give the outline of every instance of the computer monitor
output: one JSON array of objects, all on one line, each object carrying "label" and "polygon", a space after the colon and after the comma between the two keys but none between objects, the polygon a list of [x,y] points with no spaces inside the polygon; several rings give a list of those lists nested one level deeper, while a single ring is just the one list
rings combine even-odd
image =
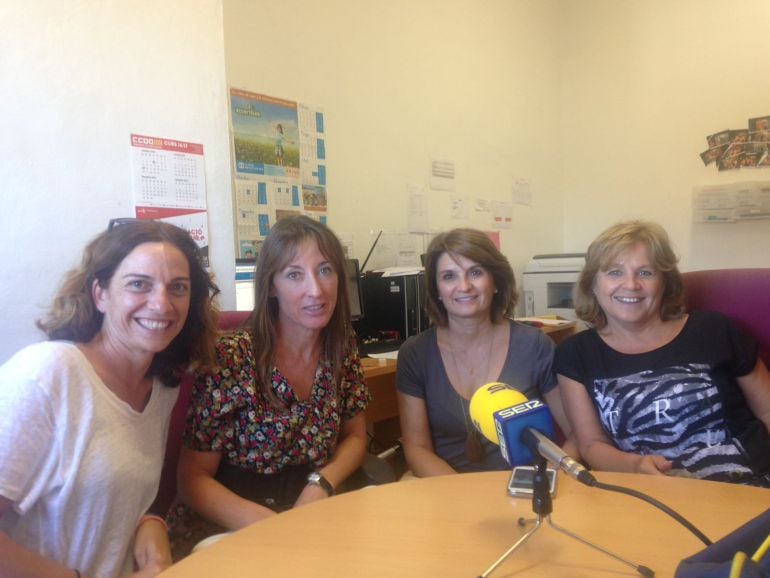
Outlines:
[{"label": "computer monitor", "polygon": [[[236,309],[240,311],[245,310],[252,310],[254,306],[254,284],[255,268],[253,260],[239,260],[236,263]],[[345,259],[345,275],[348,286],[349,303],[352,320],[360,320],[364,314],[363,306],[362,289],[360,279],[359,263],[357,259]]]},{"label": "computer monitor", "polygon": [[363,297],[358,259],[346,259],[345,263],[346,271],[346,278],[348,286],[348,293],[351,316],[353,320],[358,320],[362,318],[364,314],[363,305]]},{"label": "computer monitor", "polygon": [[241,311],[251,311],[254,307],[254,300],[255,264],[254,259],[237,259],[236,262],[235,288],[236,292],[236,310]]}]

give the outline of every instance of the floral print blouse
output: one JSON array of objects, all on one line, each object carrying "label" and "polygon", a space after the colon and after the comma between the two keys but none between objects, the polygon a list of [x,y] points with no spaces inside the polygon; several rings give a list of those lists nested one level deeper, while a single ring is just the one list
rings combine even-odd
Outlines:
[{"label": "floral print blouse", "polygon": [[184,441],[185,445],[193,450],[222,452],[225,462],[262,474],[276,474],[287,466],[310,464],[318,469],[330,460],[338,440],[342,423],[365,409],[371,398],[365,383],[355,339],[351,338],[343,363],[340,387],[335,388],[333,367],[324,355],[320,359],[309,399],[305,401],[297,398],[291,386],[277,368],[273,369],[271,388],[284,407],[274,407],[257,384],[251,334],[247,331],[239,331],[222,336],[217,345],[217,367],[212,371],[197,374],[193,385],[191,405],[188,410]]}]

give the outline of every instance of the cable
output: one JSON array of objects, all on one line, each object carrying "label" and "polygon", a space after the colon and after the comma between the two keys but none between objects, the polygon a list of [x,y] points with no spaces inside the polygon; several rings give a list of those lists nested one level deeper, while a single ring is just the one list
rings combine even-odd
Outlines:
[{"label": "cable", "polygon": [[770,549],[770,534],[767,537],[757,550],[752,557],[752,562],[759,563],[765,555]]},{"label": "cable", "polygon": [[365,267],[369,260],[381,236],[384,231],[380,230],[367,255],[361,267],[360,268],[360,272],[363,274],[365,270]]},{"label": "cable", "polygon": [[747,559],[747,555],[743,552],[738,551],[735,555],[732,561],[730,569],[729,578],[739,578],[742,576],[744,567]]},{"label": "cable", "polygon": [[640,499],[656,507],[676,520],[691,532],[707,546],[712,545],[712,541],[709,539],[691,523],[682,516],[664,504],[645,494],[625,487],[606,484],[596,481],[592,486],[597,488],[624,494]]}]

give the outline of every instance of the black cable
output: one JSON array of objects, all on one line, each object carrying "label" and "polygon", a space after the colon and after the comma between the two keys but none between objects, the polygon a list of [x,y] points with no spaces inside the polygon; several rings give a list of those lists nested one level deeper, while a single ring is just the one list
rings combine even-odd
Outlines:
[{"label": "black cable", "polygon": [[363,274],[365,270],[365,267],[369,260],[384,230],[380,230],[367,255],[363,263],[360,268],[360,272]]},{"label": "black cable", "polygon": [[675,511],[657,500],[641,492],[620,486],[602,483],[597,480],[594,484],[588,484],[597,488],[624,494],[640,499],[656,507],[676,520],[691,532],[707,546],[712,545],[712,541],[686,519]]}]

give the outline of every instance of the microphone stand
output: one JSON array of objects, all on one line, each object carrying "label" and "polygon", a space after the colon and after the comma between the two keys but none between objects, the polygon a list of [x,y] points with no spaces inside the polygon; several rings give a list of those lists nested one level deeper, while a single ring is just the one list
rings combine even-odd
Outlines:
[{"label": "microphone stand", "polygon": [[[544,518],[549,524],[554,529],[635,569],[640,575],[650,578],[655,576],[654,571],[647,567],[633,563],[606,549],[583,538],[572,532],[553,523],[551,519],[551,514],[553,507],[546,470],[548,462],[539,454],[536,458],[536,470],[533,480],[533,492],[532,503],[533,511],[537,516],[534,522],[534,527],[526,533],[483,573],[478,578],[486,578],[520,546],[534,534],[542,525]],[[521,517],[518,522],[522,527],[529,521]]]}]

